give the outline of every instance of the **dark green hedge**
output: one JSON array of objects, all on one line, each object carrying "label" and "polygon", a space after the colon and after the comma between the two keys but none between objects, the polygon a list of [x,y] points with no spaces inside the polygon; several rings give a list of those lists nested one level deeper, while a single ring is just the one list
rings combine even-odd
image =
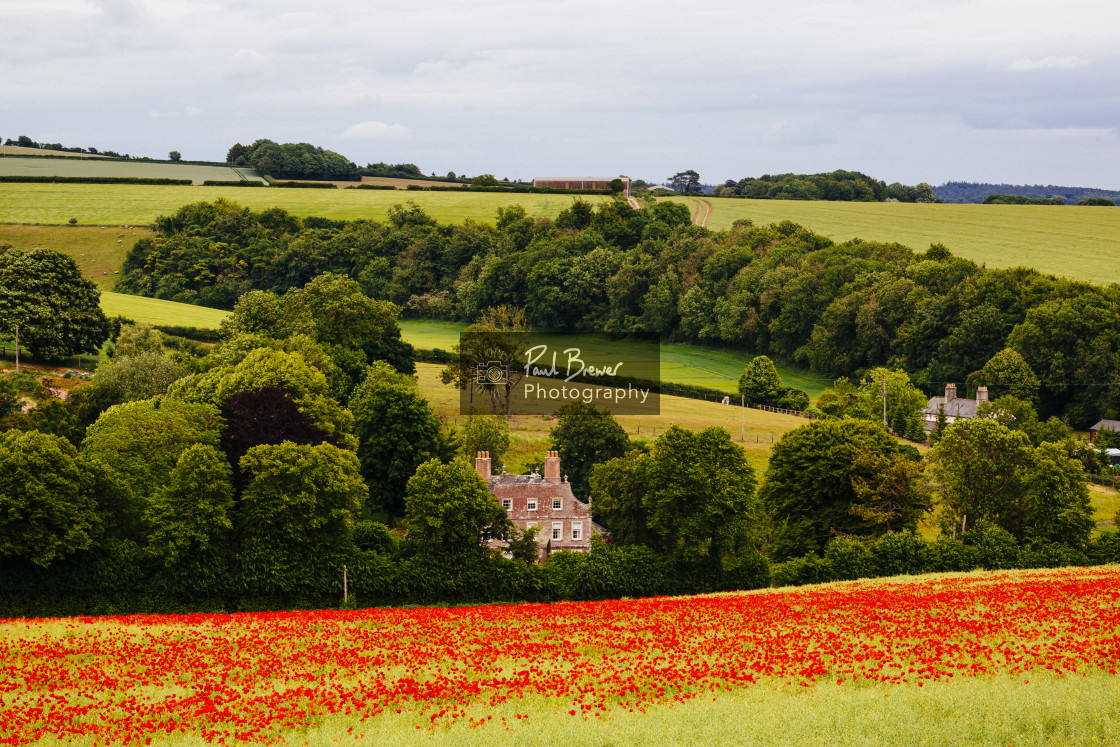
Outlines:
[{"label": "dark green hedge", "polygon": [[163,325],[153,325],[154,328],[166,334],[201,342],[217,342],[221,340],[221,333],[219,329],[193,327],[189,326]]},{"label": "dark green hedge", "polygon": [[221,180],[205,180],[203,183],[204,186],[217,186],[240,187],[264,187],[269,185],[261,181],[247,180],[225,181]]},{"label": "dark green hedge", "polygon": [[125,177],[99,177],[95,176],[81,177],[51,176],[7,176],[0,176],[0,182],[23,183],[74,183],[107,184],[176,185],[192,185],[193,181],[188,179]]},{"label": "dark green hedge", "polygon": [[337,185],[332,183],[288,181],[282,182],[278,181],[270,185],[274,187],[289,188],[309,188],[332,189],[338,189]]}]

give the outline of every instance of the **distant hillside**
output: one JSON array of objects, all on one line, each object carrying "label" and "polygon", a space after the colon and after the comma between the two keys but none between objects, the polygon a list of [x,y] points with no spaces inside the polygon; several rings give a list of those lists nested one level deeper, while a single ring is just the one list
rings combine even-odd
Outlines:
[{"label": "distant hillside", "polygon": [[1066,204],[1075,204],[1084,199],[1101,198],[1120,201],[1120,190],[1110,190],[1091,188],[1070,187],[1050,185],[1022,185],[958,182],[948,182],[932,188],[935,196],[947,203],[982,203],[990,195],[1020,195],[1031,198],[1046,198],[1061,197]]}]

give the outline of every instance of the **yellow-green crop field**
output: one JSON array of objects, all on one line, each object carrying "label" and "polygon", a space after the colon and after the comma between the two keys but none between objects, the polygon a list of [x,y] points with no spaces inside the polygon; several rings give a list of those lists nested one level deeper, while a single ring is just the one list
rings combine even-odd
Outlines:
[{"label": "yellow-green crop field", "polygon": [[[317,216],[335,219],[359,219],[386,220],[389,207],[412,199],[438,221],[460,223],[468,218],[493,223],[498,207],[519,204],[532,216],[554,216],[571,204],[572,195],[517,194],[447,191],[443,192],[341,189],[255,188],[191,186],[54,184],[0,184],[0,223],[64,224],[73,216],[82,224],[151,224],[157,216],[171,214],[185,204],[224,197],[256,210],[279,207],[300,216]],[[583,199],[597,201],[606,198],[591,196]]]},{"label": "yellow-green crop field", "polygon": [[[730,199],[708,198],[713,207],[708,227],[714,230],[727,229],[737,220],[747,218],[760,225],[789,220],[840,242],[854,238],[898,243],[923,251],[932,243],[944,243],[954,254],[996,268],[1027,266],[1049,274],[1104,284],[1120,281],[1120,208],[1063,206],[879,203]],[[681,202],[692,210],[696,200],[676,196],[668,199]]]}]

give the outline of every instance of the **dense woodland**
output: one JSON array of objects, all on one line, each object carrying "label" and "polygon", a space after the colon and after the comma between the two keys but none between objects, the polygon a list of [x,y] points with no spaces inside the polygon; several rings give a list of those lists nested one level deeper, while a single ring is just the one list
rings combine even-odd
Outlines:
[{"label": "dense woodland", "polygon": [[1032,198],[1046,199],[1059,198],[1066,204],[1077,204],[1084,200],[1097,199],[1120,200],[1120,191],[1103,189],[1046,185],[1022,185],[958,182],[951,181],[933,188],[934,194],[942,201],[948,203],[983,203],[989,195],[1015,195]]},{"label": "dense woodland", "polygon": [[875,366],[903,370],[929,394],[940,393],[946,382],[958,383],[963,397],[986,383],[998,397],[1000,381],[980,378],[985,365],[1006,347],[1016,351],[1039,384],[1036,400],[1042,417],[1062,416],[1081,429],[1100,419],[1120,416],[1120,289],[1054,278],[1026,268],[992,270],[955,256],[941,244],[919,252],[905,246],[856,240],[837,243],[790,222],[759,227],[741,220],[730,231],[712,231],[690,225],[687,207],[663,201],[636,212],[619,199],[596,207],[577,199],[555,219],[528,217],[520,206],[499,209],[495,225],[468,221],[460,225],[439,224],[412,203],[393,207],[387,222],[300,219],[276,208],[256,213],[229,202],[192,204],[156,222],[157,236],[139,241],[127,255],[117,290],[230,309],[250,289],[282,294],[327,271],[353,278],[370,298],[396,303],[407,316],[473,321],[484,308],[505,305],[524,307],[533,327],[556,332],[585,331],[736,347],[833,377],[861,378]]}]

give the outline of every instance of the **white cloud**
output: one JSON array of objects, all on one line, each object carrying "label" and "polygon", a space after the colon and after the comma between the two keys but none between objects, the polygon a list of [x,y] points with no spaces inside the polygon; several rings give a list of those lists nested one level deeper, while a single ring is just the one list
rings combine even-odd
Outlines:
[{"label": "white cloud", "polygon": [[158,119],[172,119],[182,117],[196,117],[203,113],[203,109],[193,106],[187,106],[181,111],[177,110],[167,111],[148,111],[148,117]]},{"label": "white cloud", "polygon": [[342,137],[352,139],[377,140],[404,140],[411,139],[413,133],[409,127],[399,124],[388,124],[378,121],[372,120],[358,123],[349,127],[342,133]]},{"label": "white cloud", "polygon": [[1025,59],[1018,59],[1010,65],[1009,69],[1015,71],[1056,70],[1073,70],[1086,66],[1088,61],[1076,56],[1048,56],[1037,60]]}]

